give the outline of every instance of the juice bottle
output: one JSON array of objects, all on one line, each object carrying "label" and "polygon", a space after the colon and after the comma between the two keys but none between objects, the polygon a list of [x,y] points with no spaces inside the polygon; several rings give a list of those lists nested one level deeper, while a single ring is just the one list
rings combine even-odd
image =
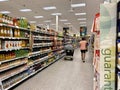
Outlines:
[{"label": "juice bottle", "polygon": [[6,15],[5,14],[4,24],[7,24],[7,20],[8,16]]},{"label": "juice bottle", "polygon": [[17,37],[20,37],[20,30],[18,28],[17,33]]},{"label": "juice bottle", "polygon": [[7,32],[6,28],[7,27],[3,26],[3,36],[6,36]]},{"label": "juice bottle", "polygon": [[14,37],[15,37],[19,36],[17,34],[17,29],[15,29],[14,32]]},{"label": "juice bottle", "polygon": [[2,14],[0,14],[0,23],[4,22],[2,20]]},{"label": "juice bottle", "polygon": [[9,28],[10,30],[10,37],[13,37],[13,31],[11,27]]},{"label": "juice bottle", "polygon": [[7,27],[7,36],[10,37],[10,27]]},{"label": "juice bottle", "polygon": [[10,17],[10,25],[13,25],[13,19],[14,18]]},{"label": "juice bottle", "polygon": [[4,25],[5,21],[5,14],[2,14],[2,22]]}]

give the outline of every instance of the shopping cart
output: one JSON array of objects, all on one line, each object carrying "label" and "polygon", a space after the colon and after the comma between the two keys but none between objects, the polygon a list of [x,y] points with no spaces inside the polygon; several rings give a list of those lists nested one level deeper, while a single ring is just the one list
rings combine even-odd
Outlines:
[{"label": "shopping cart", "polygon": [[74,51],[74,47],[70,44],[69,44],[65,46],[65,50],[66,56],[65,54],[64,60],[73,60]]}]

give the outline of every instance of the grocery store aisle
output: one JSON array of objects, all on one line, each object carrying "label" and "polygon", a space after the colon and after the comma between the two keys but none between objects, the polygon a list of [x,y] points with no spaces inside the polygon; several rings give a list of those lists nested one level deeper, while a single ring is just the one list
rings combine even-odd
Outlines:
[{"label": "grocery store aisle", "polygon": [[93,69],[92,65],[91,54],[87,54],[89,53],[86,54],[91,56],[87,56],[86,62],[84,63],[79,59],[81,59],[80,57],[80,53],[79,49],[77,50],[75,50],[74,56],[74,60],[72,61],[59,60],[59,61],[50,66],[39,73],[33,77],[21,84],[13,90],[93,90]]}]

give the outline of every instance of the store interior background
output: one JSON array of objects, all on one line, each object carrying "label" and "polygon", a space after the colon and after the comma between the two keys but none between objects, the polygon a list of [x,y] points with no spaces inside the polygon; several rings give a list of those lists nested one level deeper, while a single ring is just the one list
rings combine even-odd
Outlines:
[{"label": "store interior background", "polygon": [[[95,14],[99,12],[100,3],[103,3],[104,0],[72,0],[9,0],[4,2],[0,2],[0,12],[3,11],[8,11],[11,13],[6,13],[10,16],[15,17],[23,17],[27,18],[30,23],[33,23],[38,26],[45,27],[48,23],[49,27],[55,30],[56,28],[55,24],[56,22],[56,17],[50,14],[55,13],[60,13],[63,14],[59,16],[59,26],[59,30],[63,30],[63,27],[70,27],[70,32],[73,34],[79,34],[79,30],[80,26],[85,25],[87,26],[88,34],[92,33],[91,32],[91,29],[93,21]],[[82,7],[71,8],[71,3],[74,4],[84,3],[87,5]],[[44,10],[43,7],[48,7],[50,6],[54,6],[57,8],[53,10]],[[25,12],[20,12],[20,9],[30,9],[33,11]],[[86,13],[86,15],[75,15],[75,13]],[[41,18],[34,18],[34,16],[44,16]],[[86,18],[86,20],[76,20],[80,18]],[[67,21],[60,21],[61,20],[65,20],[63,19],[67,19]],[[50,20],[51,22],[48,21]]]}]

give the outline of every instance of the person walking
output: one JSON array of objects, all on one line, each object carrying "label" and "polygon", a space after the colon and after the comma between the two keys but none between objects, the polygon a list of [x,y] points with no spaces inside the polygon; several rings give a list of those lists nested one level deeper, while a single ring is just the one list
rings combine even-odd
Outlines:
[{"label": "person walking", "polygon": [[88,44],[85,38],[84,36],[80,42],[81,57],[82,61],[85,62],[85,58],[87,50],[87,46]]}]

